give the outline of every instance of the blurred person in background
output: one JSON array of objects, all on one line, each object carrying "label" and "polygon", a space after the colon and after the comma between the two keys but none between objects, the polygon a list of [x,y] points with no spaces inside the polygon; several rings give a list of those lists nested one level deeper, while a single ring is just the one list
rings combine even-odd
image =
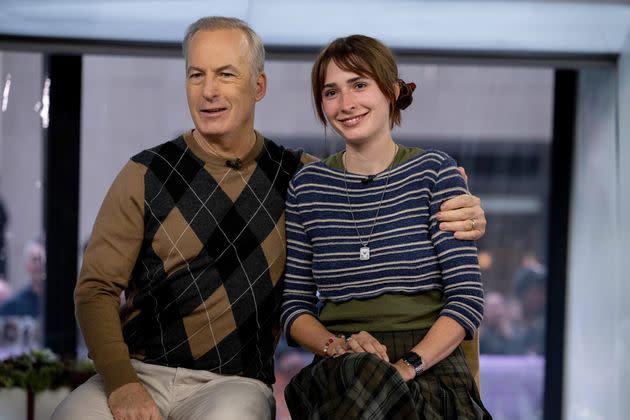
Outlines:
[{"label": "blurred person in background", "polygon": [[0,316],[29,316],[35,318],[39,317],[41,310],[41,301],[44,288],[45,272],[45,250],[42,244],[37,241],[28,241],[24,248],[24,265],[28,280],[28,284],[3,303],[0,307]]},{"label": "blurred person in background", "polygon": [[8,222],[8,216],[2,199],[0,199],[0,305],[12,296],[13,292],[12,288],[6,279],[7,262],[6,239],[6,226]]},{"label": "blurred person in background", "polygon": [[0,199],[0,280],[6,280],[7,264],[6,236],[6,228],[9,218],[4,203],[2,199]]},{"label": "blurred person in background", "polygon": [[0,279],[0,305],[11,297],[13,293],[13,291],[11,287],[7,281],[3,279]]},{"label": "blurred person in background", "polygon": [[526,267],[518,270],[515,275],[514,284],[514,294],[521,304],[522,310],[523,325],[522,352],[528,354],[534,354],[543,355],[545,351],[546,304],[547,288],[547,273],[543,266],[539,267]]},{"label": "blurred person in background", "polygon": [[276,349],[276,382],[274,385],[274,393],[277,405],[276,420],[292,420],[286,404],[284,393],[286,386],[295,375],[299,373],[302,368],[310,362],[310,353],[300,350],[290,348],[286,348],[282,351]]},{"label": "blurred person in background", "polygon": [[485,293],[485,299],[484,318],[480,328],[480,352],[483,354],[508,355],[521,354],[522,338],[519,327],[514,325],[510,316],[506,300],[503,294],[496,291]]}]

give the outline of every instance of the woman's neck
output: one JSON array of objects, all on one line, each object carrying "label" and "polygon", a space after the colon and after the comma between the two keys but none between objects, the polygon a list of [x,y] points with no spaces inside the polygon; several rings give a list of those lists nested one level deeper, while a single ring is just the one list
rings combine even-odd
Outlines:
[{"label": "woman's neck", "polygon": [[346,144],[346,149],[343,156],[343,161],[346,171],[361,175],[374,175],[384,171],[390,166],[394,159],[398,149],[391,137],[378,143],[371,143],[358,145]]}]

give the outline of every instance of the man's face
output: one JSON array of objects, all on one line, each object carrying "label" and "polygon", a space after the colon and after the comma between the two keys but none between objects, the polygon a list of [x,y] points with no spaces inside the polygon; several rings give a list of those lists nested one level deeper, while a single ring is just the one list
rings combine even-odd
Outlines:
[{"label": "man's face", "polygon": [[45,252],[43,247],[39,245],[32,245],[27,251],[25,265],[26,271],[31,281],[31,285],[36,292],[39,292],[43,286],[44,276],[44,258]]},{"label": "man's face", "polygon": [[262,73],[253,77],[250,50],[247,39],[240,30],[200,31],[194,34],[189,43],[188,50],[186,76],[186,90],[189,109],[197,131],[208,141],[238,141],[253,133],[254,110],[256,102],[264,97],[266,89],[266,76]]}]

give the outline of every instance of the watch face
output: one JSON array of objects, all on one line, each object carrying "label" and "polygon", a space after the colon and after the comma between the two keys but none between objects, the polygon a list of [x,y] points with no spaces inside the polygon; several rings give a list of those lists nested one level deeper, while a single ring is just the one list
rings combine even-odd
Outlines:
[{"label": "watch face", "polygon": [[415,368],[420,367],[422,364],[422,360],[420,356],[414,352],[408,352],[403,355],[402,359],[406,361],[410,364]]}]

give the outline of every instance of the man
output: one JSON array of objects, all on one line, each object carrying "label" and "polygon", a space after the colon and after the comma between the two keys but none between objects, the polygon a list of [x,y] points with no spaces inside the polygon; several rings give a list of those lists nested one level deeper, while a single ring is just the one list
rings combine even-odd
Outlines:
[{"label": "man", "polygon": [[35,318],[39,317],[41,310],[41,300],[44,284],[44,273],[43,269],[45,261],[45,251],[43,245],[35,241],[28,241],[24,248],[24,267],[27,274],[29,283],[22,289],[16,293],[0,305],[0,316],[29,316]]},{"label": "man", "polygon": [[[275,407],[270,385],[274,382],[273,353],[279,333],[277,325],[285,260],[284,201],[290,177],[312,157],[287,150],[262,137],[253,127],[255,105],[266,93],[263,46],[256,34],[242,20],[214,17],[201,19],[190,26],[183,43],[186,62],[186,88],[189,110],[196,128],[178,138],[134,156],[121,171],[107,195],[96,220],[75,293],[77,316],[98,374],[76,390],[58,408],[53,418],[157,419],[271,419]],[[454,204],[455,217],[444,226],[464,230],[460,235],[479,237],[485,230],[485,220],[477,198],[467,195]],[[127,302],[119,309],[119,294],[124,289]]]},{"label": "man", "polygon": [[524,264],[522,268],[517,271],[515,275],[514,286],[514,295],[520,302],[522,306],[522,312],[524,324],[524,328],[522,340],[522,352],[528,354],[534,354],[543,355],[545,350],[545,320],[547,281],[547,275],[546,270],[543,265]]},{"label": "man", "polygon": [[522,337],[518,326],[513,324],[512,320],[508,313],[509,310],[507,301],[503,294],[497,291],[490,291],[485,294],[484,303],[484,319],[480,331],[479,345],[481,354],[496,354],[505,355],[520,354],[522,345]]},{"label": "man", "polygon": [[4,302],[11,298],[12,294],[13,294],[11,286],[9,285],[7,281],[2,278],[0,278],[0,306]]}]

